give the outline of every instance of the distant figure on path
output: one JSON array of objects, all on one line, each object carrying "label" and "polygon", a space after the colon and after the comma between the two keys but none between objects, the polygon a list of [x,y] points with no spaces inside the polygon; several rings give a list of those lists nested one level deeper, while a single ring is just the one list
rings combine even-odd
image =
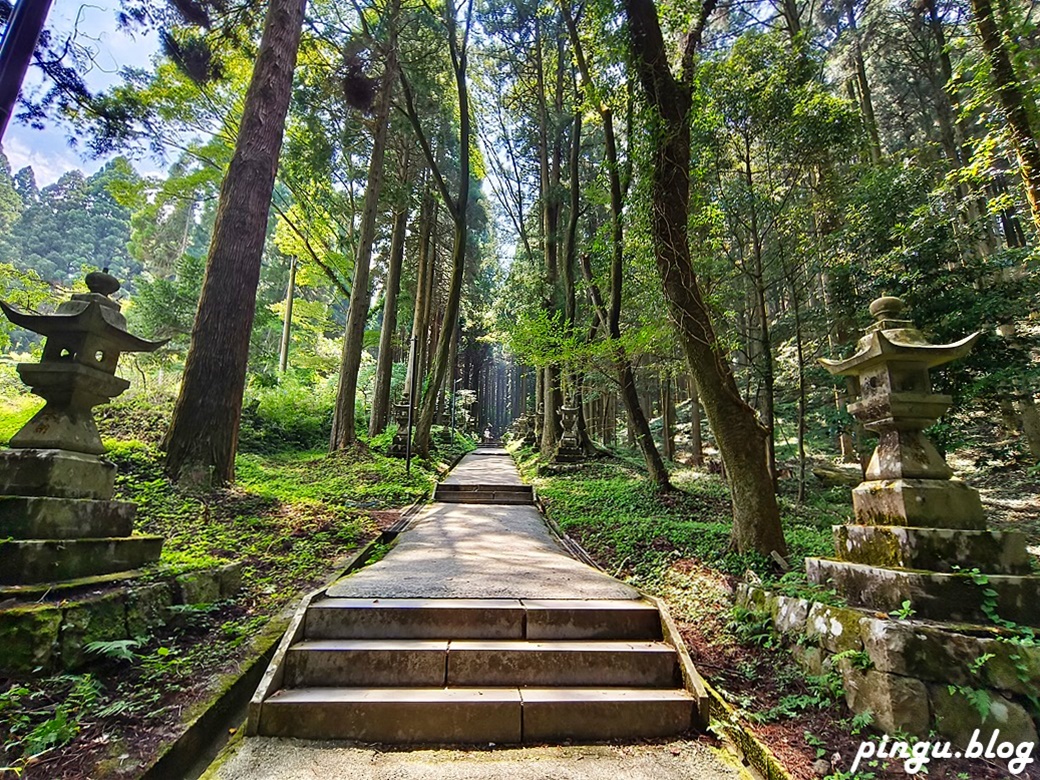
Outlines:
[{"label": "distant figure on path", "polygon": [[486,444],[490,444],[492,441],[492,434],[491,427],[487,426],[483,434],[483,439]]}]

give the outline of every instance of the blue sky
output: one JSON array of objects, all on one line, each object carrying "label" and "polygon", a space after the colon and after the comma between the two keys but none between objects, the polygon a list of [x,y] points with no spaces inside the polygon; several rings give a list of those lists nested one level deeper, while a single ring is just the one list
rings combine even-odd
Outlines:
[{"label": "blue sky", "polygon": [[[119,4],[113,0],[98,0],[90,5],[68,0],[55,0],[46,26],[61,39],[74,35],[77,43],[94,51],[94,63],[82,76],[91,90],[102,89],[118,81],[120,68],[147,66],[159,47],[154,35],[128,34],[117,29],[115,16]],[[3,149],[14,171],[31,164],[40,187],[53,183],[66,171],[77,168],[90,173],[101,167],[106,159],[93,159],[68,145],[68,129],[51,121],[43,132],[31,128],[12,119],[3,141]],[[42,74],[31,66],[22,90],[41,90],[43,85]],[[159,165],[149,160],[135,161],[135,166],[143,173],[152,173]]]}]

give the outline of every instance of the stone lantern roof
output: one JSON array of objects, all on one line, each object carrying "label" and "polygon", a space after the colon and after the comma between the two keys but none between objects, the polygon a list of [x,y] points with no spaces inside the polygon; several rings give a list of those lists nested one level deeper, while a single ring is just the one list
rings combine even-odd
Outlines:
[{"label": "stone lantern roof", "polygon": [[831,374],[856,377],[882,364],[897,362],[914,363],[926,369],[934,368],[966,356],[972,349],[981,332],[976,332],[954,343],[946,345],[935,345],[930,343],[912,321],[899,318],[904,308],[903,300],[895,297],[887,296],[876,299],[870,306],[870,311],[876,320],[859,340],[856,354],[846,359],[832,360],[821,358],[820,362]]}]

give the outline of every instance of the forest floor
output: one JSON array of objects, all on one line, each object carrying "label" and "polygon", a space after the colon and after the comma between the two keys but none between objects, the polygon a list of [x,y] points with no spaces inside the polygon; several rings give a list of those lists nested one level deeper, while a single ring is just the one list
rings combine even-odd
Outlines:
[{"label": "forest floor", "polygon": [[[0,680],[0,778],[19,777],[29,780],[136,777],[183,729],[187,720],[213,699],[255,653],[254,640],[281,625],[276,618],[295,607],[302,595],[328,581],[354,552],[396,521],[405,507],[429,493],[439,474],[467,446],[461,437],[430,462],[416,461],[408,476],[403,462],[364,444],[329,457],[321,450],[249,452],[238,455],[236,485],[203,493],[182,491],[164,477],[158,443],[168,409],[135,404],[103,416],[99,423],[110,457],[118,466],[116,498],[138,502],[136,530],[164,536],[163,554],[154,574],[171,575],[234,561],[243,563],[242,588],[234,598],[212,604],[178,608],[174,622],[154,635],[97,648],[97,659],[85,670]],[[0,441],[5,441],[29,416],[23,408],[0,410]]]},{"label": "forest floor", "polygon": [[[738,555],[729,549],[730,512],[726,485],[720,477],[680,465],[671,473],[676,491],[659,497],[642,475],[642,463],[625,457],[606,457],[575,467],[543,467],[532,450],[515,451],[522,473],[535,484],[548,514],[566,534],[579,542],[603,569],[663,598],[669,604],[699,672],[735,707],[742,720],[798,780],[819,778],[823,760],[831,764],[825,775],[832,780],[849,780],[849,768],[862,740],[874,738],[868,719],[854,717],[845,704],[839,673],[809,677],[775,635],[770,624],[734,607],[734,590],[750,568],[763,576],[770,589],[801,596],[825,595],[804,579],[804,557],[833,554],[831,526],[852,518],[850,487],[826,487],[810,474],[803,504],[794,501],[795,479],[782,479],[780,504],[792,571],[783,576],[759,556]],[[950,456],[950,463],[964,479],[981,490],[993,527],[1026,532],[1033,554],[1040,554],[1040,473],[1022,464],[1014,447],[994,437],[989,444],[963,448]],[[953,780],[994,780],[1007,777],[1006,767],[952,759],[929,767],[928,776]],[[860,780],[906,778],[901,762],[882,762],[854,775]]]}]

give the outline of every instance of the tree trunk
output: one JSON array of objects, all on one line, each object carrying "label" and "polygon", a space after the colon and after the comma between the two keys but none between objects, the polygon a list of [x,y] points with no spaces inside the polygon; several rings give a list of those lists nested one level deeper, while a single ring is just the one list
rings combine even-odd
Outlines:
[{"label": "tree trunk", "polygon": [[172,477],[199,484],[225,484],[234,481],[234,466],[257,288],[275,178],[302,27],[306,0],[269,0],[259,51],[246,97],[235,150],[222,186],[203,284],[180,391],[169,428],[161,445],[167,454],[165,468]]},{"label": "tree trunk", "polygon": [[420,213],[419,242],[419,255],[417,264],[411,337],[415,339],[417,354],[415,360],[408,363],[405,387],[412,388],[412,371],[419,371],[420,375],[415,383],[417,387],[421,387],[421,353],[418,345],[424,344],[427,337],[428,323],[423,319],[427,310],[426,299],[429,286],[427,277],[429,270],[428,257],[431,252],[431,232],[436,219],[436,203],[432,194],[427,191],[424,195]]},{"label": "tree trunk", "polygon": [[[668,472],[654,441],[649,424],[640,404],[633,367],[620,340],[611,340],[613,366],[617,376],[622,398],[627,414],[627,426],[630,443],[639,447],[647,467],[648,477],[661,492],[671,488]],[[597,315],[602,325],[607,329],[608,313],[600,291],[592,275],[591,263],[588,255],[582,254],[582,270],[588,286],[590,297]],[[613,438],[613,421],[611,421],[611,438]]]},{"label": "tree trunk", "polygon": [[285,373],[288,366],[288,358],[291,332],[295,287],[298,262],[293,256],[290,260],[290,273],[285,302],[285,307],[283,323],[283,329],[279,352],[279,373]]},{"label": "tree trunk", "polygon": [[[470,158],[471,138],[467,75],[467,47],[472,11],[472,0],[466,0],[466,25],[460,48],[457,36],[456,8],[453,2],[448,4],[447,32],[459,106],[459,183],[456,197],[452,198],[438,170],[433,170],[454,224],[454,240],[448,297],[443,312],[443,323],[455,323],[459,315],[461,294],[464,277],[468,232],[468,214],[470,186]],[[444,328],[437,344],[436,355],[432,365],[429,383],[424,396],[414,437],[414,449],[422,457],[429,457],[430,437],[438,398],[449,370],[448,361],[451,348],[452,327]],[[425,140],[409,94],[409,115],[420,136],[420,141],[431,167],[435,167],[436,163]]]},{"label": "tree trunk", "polygon": [[666,460],[675,460],[675,446],[674,431],[675,411],[671,380],[670,376],[663,376],[660,381],[661,391],[661,408],[663,455]]},{"label": "tree trunk", "polygon": [[396,77],[396,52],[395,37],[392,33],[386,63],[374,119],[374,135],[358,241],[354,275],[343,343],[337,397],[330,440],[330,451],[346,448],[356,440],[356,401],[357,383],[371,298],[370,281],[371,260],[376,230],[376,220],[384,175],[384,162],[393,87]]},{"label": "tree trunk", "polygon": [[[373,437],[385,429],[389,421],[391,383],[393,370],[393,341],[397,326],[397,306],[404,253],[407,224],[409,212],[406,204],[395,213],[385,290],[383,317],[381,328],[376,374],[369,429],[369,435]],[[402,182],[408,182],[407,173],[402,176]]]},{"label": "tree trunk", "polygon": [[692,464],[701,468],[704,464],[703,444],[701,428],[702,424],[702,412],[695,378],[691,374],[689,378],[690,390],[691,449],[692,453]]},{"label": "tree trunk", "polygon": [[997,91],[998,102],[1005,115],[1017,156],[1034,225],[1040,230],[1040,152],[1030,118],[1036,111],[1031,99],[1021,86],[1015,73],[1010,54],[995,19],[991,0],[971,0],[971,7],[980,36],[983,49],[990,64],[991,76]]},{"label": "tree trunk", "polygon": [[[697,39],[688,39],[680,81],[672,75],[653,0],[625,0],[631,50],[651,111],[655,144],[653,155],[651,231],[656,260],[670,314],[697,385],[727,469],[733,504],[733,543],[739,552],[756,551],[763,554],[787,554],[772,479],[766,464],[765,431],[738,392],[722,343],[718,340],[692,266],[688,238],[690,183],[690,128],[692,47]],[[710,0],[704,14],[711,10]]]}]

